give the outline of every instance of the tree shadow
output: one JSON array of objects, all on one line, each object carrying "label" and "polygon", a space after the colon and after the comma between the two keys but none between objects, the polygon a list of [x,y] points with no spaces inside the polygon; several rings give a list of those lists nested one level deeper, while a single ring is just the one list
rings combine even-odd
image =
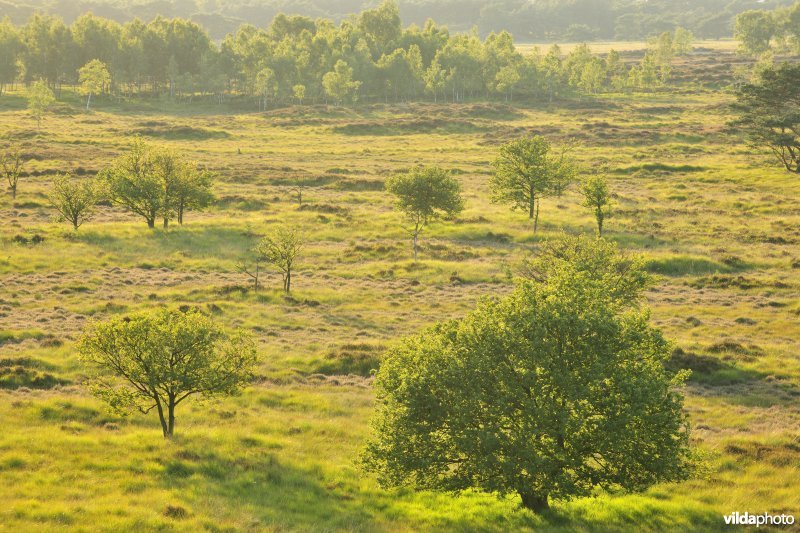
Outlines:
[{"label": "tree shadow", "polygon": [[687,369],[692,371],[688,384],[702,387],[702,395],[723,398],[726,402],[739,405],[765,407],[791,405],[796,405],[800,397],[800,389],[794,384],[774,377],[753,369],[740,367],[728,354],[728,359],[712,356],[686,352],[679,348],[675,350],[665,366],[672,371]]}]

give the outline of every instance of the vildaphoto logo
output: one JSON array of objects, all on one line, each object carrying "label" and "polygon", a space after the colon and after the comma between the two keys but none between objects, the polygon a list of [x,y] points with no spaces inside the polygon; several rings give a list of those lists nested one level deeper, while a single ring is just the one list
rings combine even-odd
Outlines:
[{"label": "vildaphoto logo", "polygon": [[778,515],[771,515],[767,513],[759,514],[751,514],[747,512],[741,513],[735,512],[723,517],[726,525],[754,525],[758,527],[766,525],[793,525],[795,521],[794,515],[788,515],[784,514]]}]

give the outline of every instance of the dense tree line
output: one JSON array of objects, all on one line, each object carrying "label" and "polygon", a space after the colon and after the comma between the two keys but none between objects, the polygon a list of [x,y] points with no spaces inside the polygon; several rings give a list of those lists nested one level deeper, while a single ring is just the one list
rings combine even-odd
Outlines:
[{"label": "dense tree line", "polygon": [[592,93],[607,89],[620,90],[629,87],[651,87],[667,80],[672,56],[691,49],[691,33],[682,29],[661,33],[640,65],[626,65],[615,51],[602,58],[593,55],[587,46],[578,46],[565,56],[557,46],[525,55],[517,51],[510,32],[491,33],[483,41],[476,32],[454,34],[433,22],[403,28],[397,5],[390,1],[336,25],[330,20],[278,15],[266,31],[245,23],[216,45],[201,26],[188,20],[157,17],[147,24],[138,19],[122,24],[86,13],[67,26],[61,19],[36,13],[20,28],[7,21],[0,23],[0,89],[19,80],[27,84],[44,79],[57,95],[62,83],[80,83],[88,108],[93,98],[105,92],[119,96],[166,94],[191,98],[203,95],[221,100],[235,94],[251,97],[261,110],[279,104],[325,103],[346,104],[358,101],[404,101],[424,99],[455,101],[480,98],[512,99],[516,96],[554,96],[576,91]]},{"label": "dense tree line", "polygon": [[[740,12],[751,9],[768,9],[789,4],[792,0],[651,0],[644,2],[636,0],[473,0],[397,0],[404,23],[423,26],[428,18],[434,18],[455,31],[467,31],[475,25],[484,37],[494,31],[509,30],[518,41],[533,42],[550,40],[577,41],[599,39],[644,39],[679,26],[686,27],[702,38],[728,37],[732,34],[734,17]],[[220,40],[246,21],[263,28],[278,14],[283,12],[315,18],[326,18],[341,21],[375,4],[367,0],[251,0],[244,2],[237,0],[98,0],[0,0],[0,17],[7,14],[16,24],[23,24],[37,9],[71,22],[87,11],[123,23],[139,18],[149,20],[159,15],[188,19],[205,27],[213,39]]]}]

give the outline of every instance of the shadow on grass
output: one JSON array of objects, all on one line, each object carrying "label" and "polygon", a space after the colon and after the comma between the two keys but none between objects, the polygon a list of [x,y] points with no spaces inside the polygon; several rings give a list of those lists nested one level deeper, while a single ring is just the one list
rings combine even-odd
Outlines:
[{"label": "shadow on grass", "polygon": [[700,275],[722,273],[730,273],[741,272],[751,268],[753,266],[738,259],[733,259],[723,262],[719,262],[708,258],[684,255],[659,258],[654,258],[647,261],[646,266],[647,270],[651,273],[674,277],[690,275]]},{"label": "shadow on grass", "polygon": [[687,369],[693,371],[687,383],[703,386],[703,395],[723,398],[726,402],[739,405],[766,407],[795,404],[800,398],[800,388],[789,382],[782,381],[755,370],[739,366],[733,361],[714,356],[689,353],[677,348],[665,365],[672,371]]},{"label": "shadow on grass", "polygon": [[652,235],[629,233],[614,232],[605,237],[615,242],[622,248],[638,248],[649,249],[666,247],[675,244],[668,240]]},{"label": "shadow on grass", "polygon": [[[374,520],[381,507],[373,502],[365,502],[352,493],[358,489],[325,480],[322,471],[314,468],[304,469],[284,464],[273,454],[254,447],[245,453],[229,457],[207,452],[198,453],[187,449],[181,450],[172,458],[163,461],[164,468],[161,474],[161,484],[166,488],[177,491],[192,508],[190,513],[213,502],[216,506],[221,502],[226,509],[248,510],[252,520],[248,526],[257,529],[268,526],[303,531],[340,529],[345,530],[362,529]],[[261,443],[255,439],[249,442],[251,447]]]},{"label": "shadow on grass", "polygon": [[255,238],[247,236],[242,229],[217,226],[193,225],[191,222],[183,226],[176,226],[167,230],[159,228],[147,229],[142,222],[141,230],[119,235],[101,231],[80,231],[73,237],[76,241],[99,247],[104,251],[131,257],[166,257],[179,251],[189,257],[212,257],[237,256],[254,243]]},{"label": "shadow on grass", "polygon": [[27,108],[27,99],[24,95],[17,93],[10,94],[5,92],[0,98],[0,111],[19,110]]},{"label": "shadow on grass", "polygon": [[556,504],[547,512],[536,514],[521,508],[516,498],[498,499],[491,495],[470,493],[459,496],[418,492],[408,489],[385,491],[374,488],[352,475],[331,477],[316,466],[298,467],[281,461],[272,453],[264,451],[258,439],[244,439],[243,444],[247,451],[235,457],[222,456],[216,453],[197,452],[184,448],[162,462],[160,485],[180,496],[179,511],[191,514],[207,508],[231,510],[229,519],[224,516],[213,517],[213,529],[224,529],[228,520],[249,520],[248,528],[308,531],[390,531],[398,529],[501,532],[508,531],[628,531],[707,530],[720,529],[722,521],[718,514],[695,505],[643,496],[585,499]]}]

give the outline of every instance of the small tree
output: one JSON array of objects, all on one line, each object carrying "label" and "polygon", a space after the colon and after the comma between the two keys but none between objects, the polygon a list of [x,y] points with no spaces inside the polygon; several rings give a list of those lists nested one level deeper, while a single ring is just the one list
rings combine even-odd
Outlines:
[{"label": "small tree", "polygon": [[175,218],[182,226],[185,212],[189,210],[205,208],[215,200],[211,190],[214,176],[211,172],[199,169],[196,164],[189,163],[174,150],[158,150],[155,160],[155,168],[162,184],[164,196],[160,215],[163,219],[163,227],[167,228],[171,219]]},{"label": "small tree", "polygon": [[174,202],[178,224],[183,224],[185,212],[190,211],[201,210],[211,205],[214,201],[214,195],[212,191],[213,183],[215,179],[215,174],[209,170],[199,169],[194,165],[189,165],[181,176],[175,189]]},{"label": "small tree", "polygon": [[87,96],[86,108],[87,112],[90,108],[91,100],[93,95],[101,94],[110,83],[111,77],[105,64],[101,60],[94,59],[79,69],[80,92]]},{"label": "small tree", "polygon": [[257,293],[260,287],[260,277],[262,273],[262,268],[263,258],[252,250],[248,250],[236,261],[236,270],[241,273],[249,277],[253,282],[253,290]]},{"label": "small tree", "polygon": [[777,21],[772,13],[762,10],[749,10],[740,13],[736,16],[735,23],[734,36],[740,43],[739,47],[742,52],[753,55],[759,55],[769,50],[771,41],[778,32]]},{"label": "small tree", "polygon": [[800,174],[800,115],[797,111],[800,106],[800,65],[784,63],[778,66],[765,66],[760,74],[758,83],[743,84],[738,94],[735,108],[740,117],[733,123],[745,131],[751,143],[755,146],[768,148],[787,171]]},{"label": "small tree", "polygon": [[114,160],[111,165],[101,172],[100,177],[107,189],[111,200],[145,219],[149,227],[153,228],[158,217],[162,218],[164,228],[168,227],[169,221],[175,218],[182,224],[186,210],[198,209],[208,206],[213,200],[211,189],[214,177],[212,173],[197,168],[197,166],[188,162],[175,151],[155,148],[136,138],[129,152]]},{"label": "small tree", "polygon": [[259,110],[265,110],[268,108],[270,100],[274,99],[278,91],[278,81],[274,71],[269,68],[264,68],[256,75],[256,89],[259,96]]},{"label": "small tree", "polygon": [[12,199],[16,199],[18,183],[22,173],[24,162],[20,150],[10,150],[0,153],[0,169],[11,193]]},{"label": "small tree", "polygon": [[38,80],[33,83],[29,89],[28,94],[28,108],[33,116],[37,121],[37,128],[40,128],[41,120],[49,108],[56,100],[52,91],[43,80]]},{"label": "small tree", "polygon": [[[687,373],[672,374],[663,366],[672,350],[659,331],[648,324],[648,312],[640,308],[641,286],[634,300],[617,298],[605,275],[611,264],[594,272],[568,260],[552,260],[543,281],[523,281],[511,295],[501,300],[486,300],[463,319],[440,324],[388,351],[376,378],[377,410],[371,424],[373,432],[362,455],[362,466],[376,473],[382,487],[409,486],[421,489],[460,491],[476,488],[488,492],[519,495],[523,506],[538,512],[548,508],[550,499],[563,500],[590,495],[601,489],[640,491],[657,482],[683,480],[691,471],[687,415],[683,411],[683,397],[675,390]],[[593,256],[593,248],[607,246],[601,239],[583,239],[579,246],[586,249],[581,255]]]},{"label": "small tree", "polygon": [[678,26],[674,33],[673,43],[675,54],[679,56],[683,56],[688,54],[692,51],[693,47],[694,36],[691,31]]},{"label": "small tree", "polygon": [[301,84],[295,84],[292,89],[293,93],[293,97],[296,99],[298,104],[302,105],[304,99],[306,94],[306,86]]},{"label": "small tree", "polygon": [[463,210],[463,200],[461,196],[461,187],[457,180],[451,176],[450,172],[438,167],[418,167],[407,173],[394,176],[387,181],[386,186],[387,191],[396,197],[396,206],[405,216],[412,225],[408,230],[412,237],[414,261],[417,261],[419,235],[429,223],[439,218],[455,216]]},{"label": "small tree", "polygon": [[97,196],[96,191],[93,183],[89,181],[77,182],[69,175],[57,175],[53,182],[48,198],[50,203],[58,212],[63,220],[68,221],[76,231],[85,222],[93,217]]},{"label": "small tree", "polygon": [[157,167],[156,154],[153,149],[137,138],[128,152],[113,161],[111,165],[100,173],[100,179],[105,185],[111,200],[115,203],[144,218],[149,228],[154,228],[157,217],[163,212],[165,195],[163,182]]},{"label": "small tree", "polygon": [[229,336],[209,317],[195,309],[185,312],[163,309],[158,309],[89,325],[80,339],[78,348],[82,361],[92,366],[98,373],[90,380],[92,392],[108,403],[112,409],[122,414],[137,410],[146,414],[156,408],[165,438],[171,438],[174,432],[176,407],[191,396],[209,397],[232,394],[250,381],[256,360],[255,342],[241,331]]},{"label": "small tree", "polygon": [[283,281],[283,289],[286,294],[290,293],[291,288],[292,274],[296,260],[303,245],[303,240],[295,230],[283,227],[279,227],[272,235],[264,238],[255,246],[254,251],[257,257],[262,261],[275,267],[281,272]]},{"label": "small tree", "polygon": [[302,184],[298,184],[298,185],[290,188],[289,190],[295,194],[298,204],[298,208],[302,208],[303,204],[303,197],[304,187]]},{"label": "small tree", "polygon": [[602,236],[604,220],[611,217],[610,205],[611,201],[608,187],[606,179],[601,176],[592,176],[583,183],[580,190],[584,200],[582,205],[592,211],[595,217],[598,228],[598,235]]},{"label": "small tree", "polygon": [[363,82],[353,80],[353,68],[349,66],[345,61],[339,60],[334,66],[334,70],[325,74],[322,81],[323,86],[326,96],[331,97],[339,106],[348,101],[355,101],[357,98],[357,93]]},{"label": "small tree", "polygon": [[512,209],[523,209],[527,211],[530,219],[534,221],[534,233],[538,228],[539,202],[542,198],[560,195],[574,179],[576,168],[568,156],[569,146],[565,146],[555,154],[550,144],[544,137],[537,135],[509,142],[502,147],[499,155],[493,163],[495,171],[490,183],[493,201],[511,204]]}]

